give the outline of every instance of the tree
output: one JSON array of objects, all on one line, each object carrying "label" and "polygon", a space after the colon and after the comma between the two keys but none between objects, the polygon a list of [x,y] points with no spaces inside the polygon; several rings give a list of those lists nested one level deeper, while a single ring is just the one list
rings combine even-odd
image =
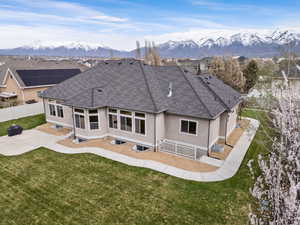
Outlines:
[{"label": "tree", "polygon": [[[250,191],[258,203],[257,206],[249,216],[251,224],[259,225],[264,224],[289,225],[296,225],[300,224],[300,134],[299,130],[300,124],[300,114],[295,97],[288,85],[288,80],[285,76],[285,84],[282,92],[282,96],[276,98],[276,106],[272,112],[272,124],[274,133],[271,138],[273,144],[269,152],[266,156],[259,156],[258,162],[261,173],[256,179],[254,186]],[[252,167],[250,166],[253,175],[254,175]]]},{"label": "tree", "polygon": [[136,41],[136,59],[141,59],[141,53],[140,42],[138,41]]},{"label": "tree", "polygon": [[161,61],[161,59],[158,51],[156,47],[154,42],[150,43],[152,42],[145,41],[145,53],[144,60],[147,64],[152,65],[157,65],[157,66],[162,64]]},{"label": "tree", "polygon": [[251,60],[243,71],[243,74],[246,80],[245,81],[244,91],[247,93],[256,83],[258,79],[258,66],[255,60]]},{"label": "tree", "polygon": [[232,87],[242,92],[243,92],[244,87],[245,83],[245,80],[238,61],[235,59],[231,57],[214,57],[211,61],[209,65],[209,69],[208,69],[210,73],[216,76]]}]

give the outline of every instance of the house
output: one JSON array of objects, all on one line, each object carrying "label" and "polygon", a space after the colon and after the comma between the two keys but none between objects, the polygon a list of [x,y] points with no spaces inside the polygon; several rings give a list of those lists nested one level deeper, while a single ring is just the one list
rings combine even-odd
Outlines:
[{"label": "house", "polygon": [[75,137],[81,139],[94,139],[108,136],[118,139],[137,143],[141,146],[150,146],[155,150],[165,141],[183,146],[195,148],[199,151],[207,153],[220,138],[226,139],[236,126],[238,106],[241,100],[241,95],[218,79],[210,75],[197,76],[185,71],[178,66],[151,66],[137,60],[110,60],[101,62],[96,66],[86,71],[44,91],[42,95],[44,101],[46,120],[50,123],[65,127],[71,128]]},{"label": "house", "polygon": [[50,61],[37,61],[15,60],[13,63],[9,62],[5,63],[0,66],[0,101],[9,101],[11,100],[16,102],[19,104],[23,104],[29,101],[41,101],[38,94],[46,89],[67,79],[82,72],[86,67],[70,63],[66,63]]}]

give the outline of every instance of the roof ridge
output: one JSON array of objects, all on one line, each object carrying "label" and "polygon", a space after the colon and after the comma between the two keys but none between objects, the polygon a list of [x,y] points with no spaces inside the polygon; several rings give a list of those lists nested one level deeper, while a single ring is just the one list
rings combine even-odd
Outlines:
[{"label": "roof ridge", "polygon": [[141,68],[142,73],[144,77],[147,88],[149,92],[150,97],[153,103],[155,111],[157,112],[158,110],[156,104],[152,95],[152,93],[149,86],[148,81],[146,77],[146,74],[142,65],[142,63],[143,62],[139,61],[139,64]]},{"label": "roof ridge", "polygon": [[214,90],[210,87],[209,86],[206,82],[203,82],[205,81],[201,78],[200,77],[201,82],[214,94],[225,107],[229,110],[231,110],[230,107],[228,107],[226,103],[222,100],[218,94],[216,94]]},{"label": "roof ridge", "polygon": [[192,89],[198,99],[202,104],[207,111],[209,115],[209,116],[213,117],[207,106],[204,104],[200,97],[191,83],[188,78],[187,78],[185,73],[180,66],[177,65],[177,66],[181,72],[183,76],[188,83],[189,85]]}]

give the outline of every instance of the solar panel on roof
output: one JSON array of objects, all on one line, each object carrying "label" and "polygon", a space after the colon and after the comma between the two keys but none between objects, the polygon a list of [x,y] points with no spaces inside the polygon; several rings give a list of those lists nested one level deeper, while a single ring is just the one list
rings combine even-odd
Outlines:
[{"label": "solar panel on roof", "polygon": [[51,85],[60,83],[80,73],[81,73],[80,69],[41,69],[37,70],[16,70],[16,71],[26,86],[34,86]]}]

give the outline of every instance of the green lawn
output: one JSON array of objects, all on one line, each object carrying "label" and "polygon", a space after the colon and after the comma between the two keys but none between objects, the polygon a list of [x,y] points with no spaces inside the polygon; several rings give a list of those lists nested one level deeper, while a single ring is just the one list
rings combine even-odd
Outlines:
[{"label": "green lawn", "polygon": [[45,119],[45,115],[43,114],[39,114],[41,115],[38,115],[27,117],[22,118],[14,120],[12,120],[4,122],[0,122],[0,136],[8,135],[7,134],[7,128],[13,124],[16,124],[22,126],[25,130],[34,128],[46,122]]},{"label": "green lawn", "polygon": [[[190,224],[228,224],[232,225],[239,224],[243,225],[247,224],[247,217],[251,200],[249,189],[252,183],[248,169],[246,165],[249,159],[255,158],[262,149],[259,143],[264,139],[263,134],[259,132],[256,136],[237,175],[230,179],[222,182],[206,183],[193,182],[180,179],[147,169],[133,167],[90,154],[68,155],[58,153],[42,148],[21,156],[9,157],[0,156],[0,224],[46,224],[127,224]],[[249,110],[245,115],[254,116]],[[262,113],[258,114],[263,117]]]}]

